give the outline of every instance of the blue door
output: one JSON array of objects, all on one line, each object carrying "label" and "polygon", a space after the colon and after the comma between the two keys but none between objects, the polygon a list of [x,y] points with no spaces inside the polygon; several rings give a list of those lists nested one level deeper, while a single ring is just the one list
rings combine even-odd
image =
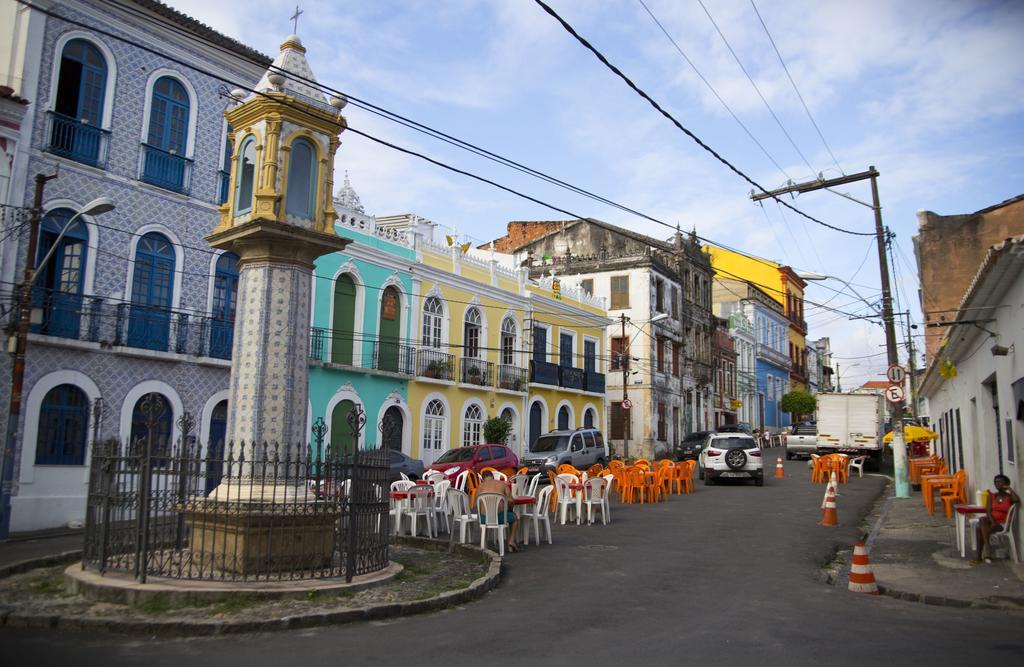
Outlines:
[{"label": "blue door", "polygon": [[149,232],[140,239],[136,252],[128,332],[128,346],[168,351],[170,319],[175,261],[174,250],[167,238],[157,232]]},{"label": "blue door", "polygon": [[527,444],[528,448],[532,448],[533,444],[542,434],[542,408],[540,402],[534,402],[531,406],[529,416],[529,441]]},{"label": "blue door", "polygon": [[186,153],[189,112],[189,97],[183,85],[171,77],[161,77],[154,85],[152,97],[143,174],[144,180],[159,186],[174,190],[181,191],[185,186]]},{"label": "blue door", "polygon": [[36,262],[40,269],[40,276],[33,292],[33,307],[43,309],[43,321],[32,326],[33,331],[49,335],[78,339],[83,303],[82,291],[88,239],[88,232],[81,220],[77,220],[67,231],[54,252],[45,265],[39,264],[54,245],[63,228],[73,215],[71,210],[62,208],[52,211],[46,215],[42,222]]},{"label": "blue door", "polygon": [[217,358],[230,359],[232,353],[234,324],[238,284],[237,255],[229,252],[220,256],[216,264],[213,300],[213,309],[210,326],[209,355]]},{"label": "blue door", "polygon": [[217,487],[222,479],[227,420],[227,401],[221,401],[215,407],[212,413],[207,444],[206,469],[206,484],[205,488],[207,496]]},{"label": "blue door", "polygon": [[533,334],[533,358],[535,361],[544,362],[547,360],[546,352],[547,346],[547,329],[534,325],[532,330]]},{"label": "blue door", "polygon": [[561,333],[559,343],[559,365],[565,367],[573,367],[573,338],[572,334]]},{"label": "blue door", "polygon": [[50,149],[57,154],[85,163],[95,164],[99,161],[107,70],[105,59],[96,47],[83,39],[73,39],[66,44],[62,54],[50,141]]}]

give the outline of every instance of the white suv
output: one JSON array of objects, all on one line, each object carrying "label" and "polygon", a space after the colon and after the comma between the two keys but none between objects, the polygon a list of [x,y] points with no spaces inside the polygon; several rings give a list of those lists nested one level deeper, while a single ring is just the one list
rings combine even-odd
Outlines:
[{"label": "white suv", "polygon": [[752,436],[740,433],[711,434],[699,457],[699,475],[707,485],[714,484],[716,480],[726,478],[753,479],[756,486],[764,486],[764,470],[761,452]]}]

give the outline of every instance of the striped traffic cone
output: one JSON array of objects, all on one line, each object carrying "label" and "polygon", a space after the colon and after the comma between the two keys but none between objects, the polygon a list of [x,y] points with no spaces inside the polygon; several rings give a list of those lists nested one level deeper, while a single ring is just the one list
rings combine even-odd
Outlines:
[{"label": "striped traffic cone", "polygon": [[880,595],[870,563],[868,552],[863,538],[855,543],[851,566],[848,589],[852,592],[874,595]]},{"label": "striped traffic cone", "polygon": [[834,527],[838,526],[836,507],[835,491],[830,483],[827,487],[822,507],[824,509],[822,518],[819,524],[823,526]]},{"label": "striped traffic cone", "polygon": [[777,457],[777,461],[775,473],[775,478],[784,478],[785,476],[784,471],[784,467],[783,462],[781,457]]}]

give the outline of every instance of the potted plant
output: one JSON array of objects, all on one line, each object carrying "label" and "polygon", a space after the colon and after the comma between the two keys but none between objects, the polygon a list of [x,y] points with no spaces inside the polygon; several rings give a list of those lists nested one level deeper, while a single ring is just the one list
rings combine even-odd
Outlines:
[{"label": "potted plant", "polygon": [[492,417],[485,421],[483,425],[483,433],[485,442],[492,444],[496,444],[505,445],[508,437],[512,430],[512,423],[501,417]]},{"label": "potted plant", "polygon": [[482,385],[483,383],[481,372],[479,367],[474,365],[470,365],[467,371],[468,381],[473,384]]}]

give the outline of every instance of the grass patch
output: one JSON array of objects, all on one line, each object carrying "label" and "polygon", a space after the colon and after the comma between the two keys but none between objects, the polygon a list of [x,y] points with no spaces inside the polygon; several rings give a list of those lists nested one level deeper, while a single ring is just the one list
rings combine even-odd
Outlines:
[{"label": "grass patch", "polygon": [[170,601],[170,599],[163,595],[156,595],[147,598],[138,605],[138,609],[143,612],[149,614],[159,614],[167,612],[174,608]]},{"label": "grass patch", "polygon": [[28,583],[29,587],[33,592],[46,595],[56,595],[64,592],[64,579],[63,574],[52,574],[50,575],[42,575],[31,578]]},{"label": "grass patch", "polygon": [[260,600],[254,596],[237,596],[226,599],[218,603],[214,610],[215,613],[230,614],[235,614],[260,604]]}]

